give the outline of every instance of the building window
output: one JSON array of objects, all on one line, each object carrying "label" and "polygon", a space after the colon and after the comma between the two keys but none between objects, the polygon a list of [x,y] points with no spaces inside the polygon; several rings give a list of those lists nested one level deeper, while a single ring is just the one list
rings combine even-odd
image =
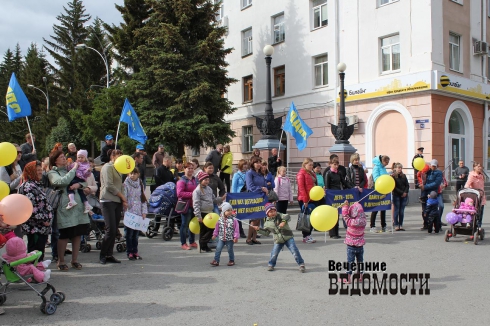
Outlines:
[{"label": "building window", "polygon": [[246,153],[254,151],[253,150],[252,145],[253,147],[253,126],[245,126],[243,127],[242,128],[243,137],[242,142],[243,145],[242,152]]},{"label": "building window", "polygon": [[392,35],[394,36],[386,37],[381,39],[381,56],[382,72],[396,71],[400,69],[400,50],[399,35]]},{"label": "building window", "polygon": [[274,68],[274,96],[281,96],[285,94],[285,66],[281,66],[281,67]]},{"label": "building window", "polygon": [[252,32],[252,28],[242,31],[242,56],[246,56],[249,55],[253,53]]},{"label": "building window", "polygon": [[317,0],[313,1],[313,20],[314,22],[313,27],[314,29],[319,28],[328,24],[327,7],[327,0]]},{"label": "building window", "polygon": [[242,4],[242,9],[246,8],[252,5],[252,0],[241,0]]},{"label": "building window", "polygon": [[214,4],[217,5],[219,5],[219,7],[216,13],[216,19],[219,23],[224,16],[223,0],[214,0]]},{"label": "building window", "polygon": [[277,16],[273,17],[273,43],[277,43],[285,41],[284,15],[285,14],[282,14]]},{"label": "building window", "polygon": [[243,102],[249,102],[253,101],[253,76],[248,76],[243,78]]},{"label": "building window", "polygon": [[194,148],[193,146],[192,151],[192,156],[200,156],[200,150],[199,146],[198,148]]},{"label": "building window", "polygon": [[449,66],[451,70],[460,71],[460,36],[452,33],[450,33],[449,38]]},{"label": "building window", "polygon": [[328,85],[328,55],[323,55],[314,58],[314,67],[315,83],[315,87],[323,86]]},{"label": "building window", "polygon": [[379,6],[381,6],[385,5],[399,1],[400,0],[379,0]]}]

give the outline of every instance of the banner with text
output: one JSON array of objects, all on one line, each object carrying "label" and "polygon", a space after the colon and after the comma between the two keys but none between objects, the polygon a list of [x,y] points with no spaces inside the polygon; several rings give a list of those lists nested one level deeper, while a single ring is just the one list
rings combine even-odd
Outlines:
[{"label": "banner with text", "polygon": [[232,206],[236,212],[237,216],[236,218],[240,220],[251,219],[257,219],[266,217],[265,210],[265,205],[268,201],[267,195],[264,193],[256,193],[246,192],[244,193],[228,193],[226,199]]},{"label": "banner with text", "polygon": [[147,218],[143,219],[143,217],[135,214],[129,213],[131,212],[126,211],[124,214],[124,224],[125,226],[134,230],[138,230],[144,232],[148,231],[147,230],[149,225],[150,219]]},{"label": "banner with text", "polygon": [[351,204],[361,199],[360,204],[362,205],[365,212],[369,212],[387,210],[391,210],[391,194],[383,195],[375,191],[368,189],[363,189],[362,193],[356,189],[334,190],[330,190],[326,189],[326,204],[334,207],[339,209],[339,215],[341,212],[341,207],[346,199]]}]

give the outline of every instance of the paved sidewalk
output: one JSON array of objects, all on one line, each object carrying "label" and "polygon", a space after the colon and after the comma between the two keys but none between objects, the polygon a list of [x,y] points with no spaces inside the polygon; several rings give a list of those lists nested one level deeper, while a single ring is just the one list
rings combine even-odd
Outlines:
[{"label": "paved sidewalk", "polygon": [[[227,267],[228,253],[223,249],[220,267],[210,267],[214,254],[199,254],[198,250],[182,251],[177,235],[170,241],[164,241],[158,236],[152,239],[140,238],[140,253],[144,259],[140,261],[128,261],[124,253],[115,253],[122,263],[102,265],[97,263],[99,252],[95,250],[80,255],[81,271],[71,269],[67,272],[53,271],[52,282],[57,289],[66,293],[66,300],[53,316],[42,315],[39,309],[40,299],[31,291],[17,291],[7,294],[7,300],[3,306],[7,313],[0,316],[0,325],[175,325],[310,325],[434,325],[468,323],[479,325],[490,325],[490,317],[487,307],[490,284],[487,276],[490,269],[489,251],[490,241],[486,239],[476,246],[461,235],[446,243],[442,234],[434,235],[421,230],[420,206],[411,204],[406,211],[405,232],[366,234],[364,258],[366,262],[386,262],[388,273],[430,273],[429,286],[431,295],[329,295],[329,282],[328,261],[346,262],[346,247],[342,240],[324,239],[324,233],[314,232],[317,244],[302,244],[300,233],[295,231],[295,240],[306,263],[307,272],[302,275],[287,248],[281,252],[274,272],[267,272],[267,264],[272,246],[272,237],[261,237],[262,245],[248,246],[242,238],[235,247],[236,266]],[[25,289],[25,286],[13,285],[12,289]],[[293,214],[292,227],[296,222],[296,214]],[[449,211],[451,205],[445,205],[445,212]],[[345,236],[345,230],[341,227],[341,235]],[[490,223],[483,224],[490,230]]]}]

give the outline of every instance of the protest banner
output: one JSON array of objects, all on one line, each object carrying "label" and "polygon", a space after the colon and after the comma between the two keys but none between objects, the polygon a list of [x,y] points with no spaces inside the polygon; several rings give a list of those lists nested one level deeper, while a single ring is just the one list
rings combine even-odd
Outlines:
[{"label": "protest banner", "polygon": [[150,220],[150,219],[147,218],[143,219],[142,216],[136,215],[126,211],[124,214],[124,225],[129,228],[140,231],[145,232],[147,231]]},{"label": "protest banner", "polygon": [[340,215],[341,211],[341,207],[346,199],[351,205],[355,202],[360,201],[359,203],[363,206],[364,212],[369,212],[387,210],[391,210],[391,194],[383,195],[377,192],[368,189],[364,189],[362,193],[357,189],[352,189],[338,190],[334,190],[326,189],[325,194],[326,204],[338,208]]},{"label": "protest banner", "polygon": [[231,204],[237,215],[237,219],[241,220],[250,219],[257,219],[266,217],[265,210],[265,205],[268,201],[266,193],[255,193],[247,192],[245,193],[228,193],[226,200]]}]

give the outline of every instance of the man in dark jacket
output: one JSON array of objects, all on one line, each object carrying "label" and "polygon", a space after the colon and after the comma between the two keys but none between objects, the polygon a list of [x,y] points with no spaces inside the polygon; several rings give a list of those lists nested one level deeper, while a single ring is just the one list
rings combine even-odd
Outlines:
[{"label": "man in dark jacket", "polygon": [[108,156],[108,152],[110,149],[114,150],[115,148],[113,137],[113,136],[109,134],[105,136],[105,141],[106,145],[103,146],[101,150],[100,159],[103,164],[104,164],[110,161],[110,157]]},{"label": "man in dark jacket", "polygon": [[20,148],[22,152],[21,161],[20,159],[19,164],[21,166],[22,170],[26,164],[33,161],[37,160],[37,156],[36,151],[34,148],[33,143],[35,140],[35,135],[30,133],[25,135],[26,142],[20,146]]},{"label": "man in dark jacket", "polygon": [[275,148],[271,150],[272,156],[271,155],[268,159],[268,166],[269,170],[274,177],[276,177],[277,172],[277,168],[282,165],[282,161],[278,156],[278,149],[275,149]]},{"label": "man in dark jacket", "polygon": [[211,151],[206,157],[205,162],[210,162],[213,164],[214,170],[213,174],[215,175],[219,172],[221,160],[221,156],[223,151],[223,145],[219,143],[216,147],[216,149]]},{"label": "man in dark jacket", "polygon": [[75,144],[73,143],[69,143],[67,147],[68,149],[68,151],[65,156],[66,156],[67,159],[71,159],[71,162],[76,162],[77,160],[77,149]]},{"label": "man in dark jacket", "polygon": [[171,161],[170,157],[165,157],[162,163],[163,163],[155,172],[155,189],[161,185],[163,185],[169,182],[171,182],[175,183],[175,179],[173,174],[170,170],[171,165]]},{"label": "man in dark jacket", "polygon": [[464,165],[464,161],[460,160],[458,164],[458,167],[455,169],[454,174],[456,178],[456,191],[460,190],[460,189],[464,188],[465,185],[468,179],[469,172],[469,168]]}]

